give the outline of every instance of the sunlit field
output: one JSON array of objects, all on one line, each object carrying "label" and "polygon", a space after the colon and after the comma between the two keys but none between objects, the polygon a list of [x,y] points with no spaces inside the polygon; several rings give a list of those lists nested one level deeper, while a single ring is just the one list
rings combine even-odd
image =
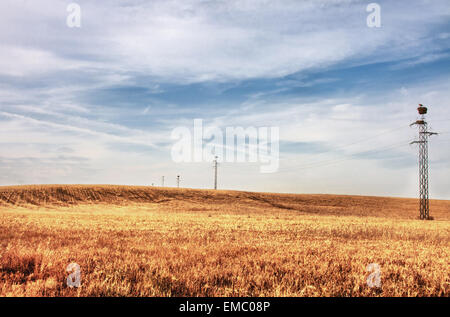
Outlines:
[{"label": "sunlit field", "polygon": [[[48,186],[0,187],[0,296],[449,296],[450,268],[450,201],[431,201],[431,213],[435,221],[418,221],[417,201],[413,199],[351,196],[267,194],[245,192],[114,186]],[[81,266],[81,286],[71,288],[66,285],[66,267],[73,261]],[[366,267],[376,262],[381,268],[381,287],[369,287],[366,281],[370,273]]]}]

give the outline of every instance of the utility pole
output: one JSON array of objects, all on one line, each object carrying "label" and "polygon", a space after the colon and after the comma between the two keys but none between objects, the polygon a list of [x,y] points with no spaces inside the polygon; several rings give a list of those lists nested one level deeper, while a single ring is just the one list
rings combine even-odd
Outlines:
[{"label": "utility pole", "polygon": [[418,108],[417,108],[420,118],[411,124],[410,126],[417,125],[419,128],[419,139],[410,143],[411,144],[419,144],[419,182],[420,204],[419,209],[420,215],[420,219],[425,220],[430,220],[432,219],[429,214],[429,195],[428,180],[429,182],[428,173],[429,166],[428,159],[428,140],[429,136],[438,134],[437,133],[428,131],[427,123],[425,120],[425,114],[427,114],[427,107],[425,107],[420,103]]},{"label": "utility pole", "polygon": [[180,175],[177,175],[177,188],[179,188],[180,182]]},{"label": "utility pole", "polygon": [[162,185],[160,186],[164,187],[164,176],[162,176]]},{"label": "utility pole", "polygon": [[218,156],[215,156],[215,158],[213,162],[214,174],[214,189],[217,190],[217,174],[218,160]]}]

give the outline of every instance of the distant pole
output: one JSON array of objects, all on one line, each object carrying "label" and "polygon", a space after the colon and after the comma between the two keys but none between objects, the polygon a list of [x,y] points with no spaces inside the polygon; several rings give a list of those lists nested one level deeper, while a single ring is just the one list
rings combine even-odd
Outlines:
[{"label": "distant pole", "polygon": [[214,189],[217,190],[217,174],[218,160],[218,156],[215,156],[215,158],[213,162],[214,172]]},{"label": "distant pole", "polygon": [[420,119],[417,120],[410,125],[418,125],[419,129],[419,140],[414,141],[409,144],[419,144],[419,180],[420,206],[419,204],[420,219],[424,220],[428,220],[432,219],[429,214],[429,190],[428,186],[429,184],[428,171],[429,167],[428,156],[428,137],[432,135],[436,135],[437,133],[428,131],[427,123],[425,120],[425,115],[427,112],[427,108],[420,104],[417,109],[420,115]]},{"label": "distant pole", "polygon": [[180,182],[180,175],[177,175],[177,188],[179,188]]},{"label": "distant pole", "polygon": [[162,176],[162,185],[160,186],[164,187],[164,176]]}]

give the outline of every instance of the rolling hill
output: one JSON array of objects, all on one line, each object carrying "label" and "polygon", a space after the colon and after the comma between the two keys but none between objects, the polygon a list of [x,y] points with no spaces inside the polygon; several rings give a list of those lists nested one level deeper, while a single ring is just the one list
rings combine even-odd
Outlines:
[{"label": "rolling hill", "polygon": [[[281,194],[130,186],[89,185],[0,186],[0,296],[450,296],[450,238],[449,201],[431,200],[431,214],[436,221],[418,221],[417,199],[353,196]],[[76,262],[81,269],[81,286],[72,288],[67,285],[67,266]],[[373,287],[367,281],[375,267],[380,268],[381,284]]]},{"label": "rolling hill", "polygon": [[[418,216],[418,199],[344,195],[260,193],[239,191],[187,189],[135,186],[105,185],[29,185],[27,186],[0,186],[0,207],[62,207],[92,204],[128,205],[133,204],[162,204],[169,207],[171,204],[186,205],[188,209],[193,207],[224,206],[255,209],[256,208],[295,211],[301,213],[331,215],[348,215],[414,219]],[[450,220],[450,201],[440,200],[430,200],[433,217],[438,220]]]}]

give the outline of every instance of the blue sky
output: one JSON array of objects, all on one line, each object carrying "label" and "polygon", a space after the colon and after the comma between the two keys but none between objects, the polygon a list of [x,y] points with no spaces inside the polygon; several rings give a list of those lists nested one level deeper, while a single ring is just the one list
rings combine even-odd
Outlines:
[{"label": "blue sky", "polygon": [[174,163],[170,155],[172,129],[181,126],[191,127],[195,118],[202,118],[205,125],[254,127],[275,126],[280,128],[280,168],[278,173],[261,174],[256,163],[222,163],[219,170],[219,188],[261,191],[381,195],[414,197],[417,193],[417,149],[408,145],[418,132],[408,126],[417,117],[415,108],[419,102],[430,106],[429,121],[432,128],[442,133],[430,143],[431,174],[430,188],[432,197],[450,199],[450,112],[448,103],[450,95],[450,7],[446,0],[420,1],[377,1],[381,8],[381,28],[369,28],[366,23],[368,1],[351,0],[259,1],[126,1],[77,1],[81,8],[81,28],[69,28],[66,24],[68,1],[6,1],[0,3],[0,185],[50,183],[159,184],[163,174],[167,185],[174,186],[179,173],[184,187],[211,188],[213,181],[211,163]]}]

